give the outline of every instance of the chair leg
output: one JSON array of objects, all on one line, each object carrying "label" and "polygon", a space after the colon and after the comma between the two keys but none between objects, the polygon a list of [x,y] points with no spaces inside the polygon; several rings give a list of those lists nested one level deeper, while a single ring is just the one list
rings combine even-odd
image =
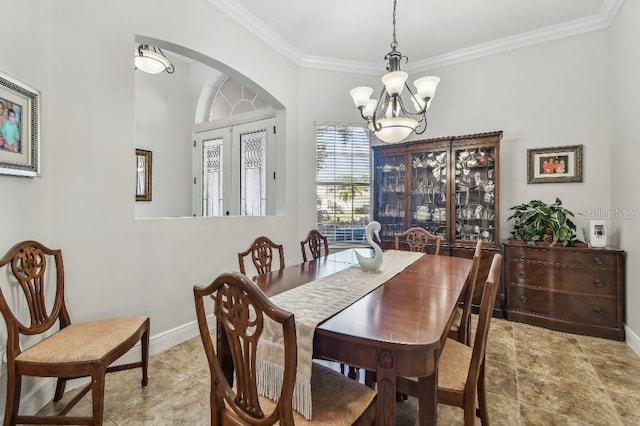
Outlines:
[{"label": "chair leg", "polygon": [[96,426],[102,426],[104,414],[104,401],[105,379],[106,371],[99,367],[93,369],[92,378],[92,384],[91,388],[92,394],[93,416],[93,424]]},{"label": "chair leg", "polygon": [[149,347],[149,329],[147,328],[141,339],[142,365],[142,379],[141,383],[142,387],[147,386],[148,382],[148,369]]},{"label": "chair leg", "polygon": [[19,410],[21,386],[21,375],[16,374],[12,366],[7,365],[7,390],[5,412],[5,418],[4,425],[15,425]]},{"label": "chair leg", "polygon": [[60,400],[61,400],[64,395],[67,379],[63,378],[57,378],[56,388],[53,401],[56,402]]},{"label": "chair leg", "polygon": [[489,417],[487,403],[485,384],[485,361],[483,361],[480,368],[477,388],[479,409],[481,422],[483,426],[489,426]]},{"label": "chair leg", "polygon": [[344,363],[340,363],[340,370],[341,374],[343,374],[344,376],[345,370],[345,365]]}]

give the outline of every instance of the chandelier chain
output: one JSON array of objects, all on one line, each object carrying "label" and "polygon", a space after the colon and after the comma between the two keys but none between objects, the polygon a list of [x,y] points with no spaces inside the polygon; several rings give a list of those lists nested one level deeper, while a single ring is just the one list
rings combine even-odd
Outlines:
[{"label": "chandelier chain", "polygon": [[390,46],[394,51],[398,45],[396,38],[396,6],[397,0],[394,0],[393,5],[393,40]]}]

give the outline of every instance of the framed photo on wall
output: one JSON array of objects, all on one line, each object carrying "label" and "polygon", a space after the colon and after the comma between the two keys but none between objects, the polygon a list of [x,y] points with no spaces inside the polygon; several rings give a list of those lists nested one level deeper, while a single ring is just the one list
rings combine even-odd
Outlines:
[{"label": "framed photo on wall", "polygon": [[152,152],[150,151],[140,149],[136,149],[136,201],[152,201]]},{"label": "framed photo on wall", "polygon": [[582,145],[572,145],[568,146],[552,147],[527,150],[528,156],[527,172],[528,178],[527,183],[553,183],[576,182],[582,182],[582,166],[583,160]]},{"label": "framed photo on wall", "polygon": [[33,177],[40,175],[39,141],[39,102],[40,92],[26,84],[12,77],[0,72],[0,174]]}]

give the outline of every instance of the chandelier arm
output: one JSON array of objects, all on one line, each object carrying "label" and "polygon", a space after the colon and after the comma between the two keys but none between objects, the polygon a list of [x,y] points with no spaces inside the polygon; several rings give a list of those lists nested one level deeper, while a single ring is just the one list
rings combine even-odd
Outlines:
[{"label": "chandelier arm", "polygon": [[426,130],[428,122],[427,124],[426,114],[421,117],[424,119],[419,120],[420,125],[414,130],[415,134],[419,135],[424,133]]},{"label": "chandelier arm", "polygon": [[380,131],[382,129],[382,125],[378,121],[378,110],[382,114],[384,114],[388,106],[390,97],[386,93],[386,88],[383,86],[380,93],[377,104],[370,121],[373,126],[374,132]]},{"label": "chandelier arm", "polygon": [[405,115],[409,117],[414,118],[420,123],[425,120],[426,120],[425,115],[426,115],[424,112],[420,113],[413,113],[406,108],[404,104],[404,102],[400,96],[399,98],[399,104],[402,111]]},{"label": "chandelier arm", "polygon": [[431,98],[426,98],[422,100],[419,100],[419,99],[414,93],[409,86],[407,82],[405,82],[405,87],[410,94],[412,99],[414,100],[414,104],[417,105],[421,105],[422,101],[425,105],[418,111],[417,111],[415,115],[421,115],[425,114],[427,109],[428,103]]}]

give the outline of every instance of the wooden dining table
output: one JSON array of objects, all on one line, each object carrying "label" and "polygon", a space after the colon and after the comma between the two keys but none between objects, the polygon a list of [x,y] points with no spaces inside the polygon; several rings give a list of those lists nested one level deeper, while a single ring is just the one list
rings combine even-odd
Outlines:
[{"label": "wooden dining table", "polygon": [[[333,360],[376,373],[378,395],[376,421],[377,425],[395,425],[396,397],[396,376],[419,377],[419,425],[436,425],[437,368],[438,358],[452,322],[458,299],[466,287],[472,263],[470,259],[425,254],[401,272],[360,299],[318,325],[313,340],[313,358]],[[254,280],[269,297],[335,273],[358,264],[354,250],[369,253],[368,249],[349,249],[300,264],[256,276]]]}]

